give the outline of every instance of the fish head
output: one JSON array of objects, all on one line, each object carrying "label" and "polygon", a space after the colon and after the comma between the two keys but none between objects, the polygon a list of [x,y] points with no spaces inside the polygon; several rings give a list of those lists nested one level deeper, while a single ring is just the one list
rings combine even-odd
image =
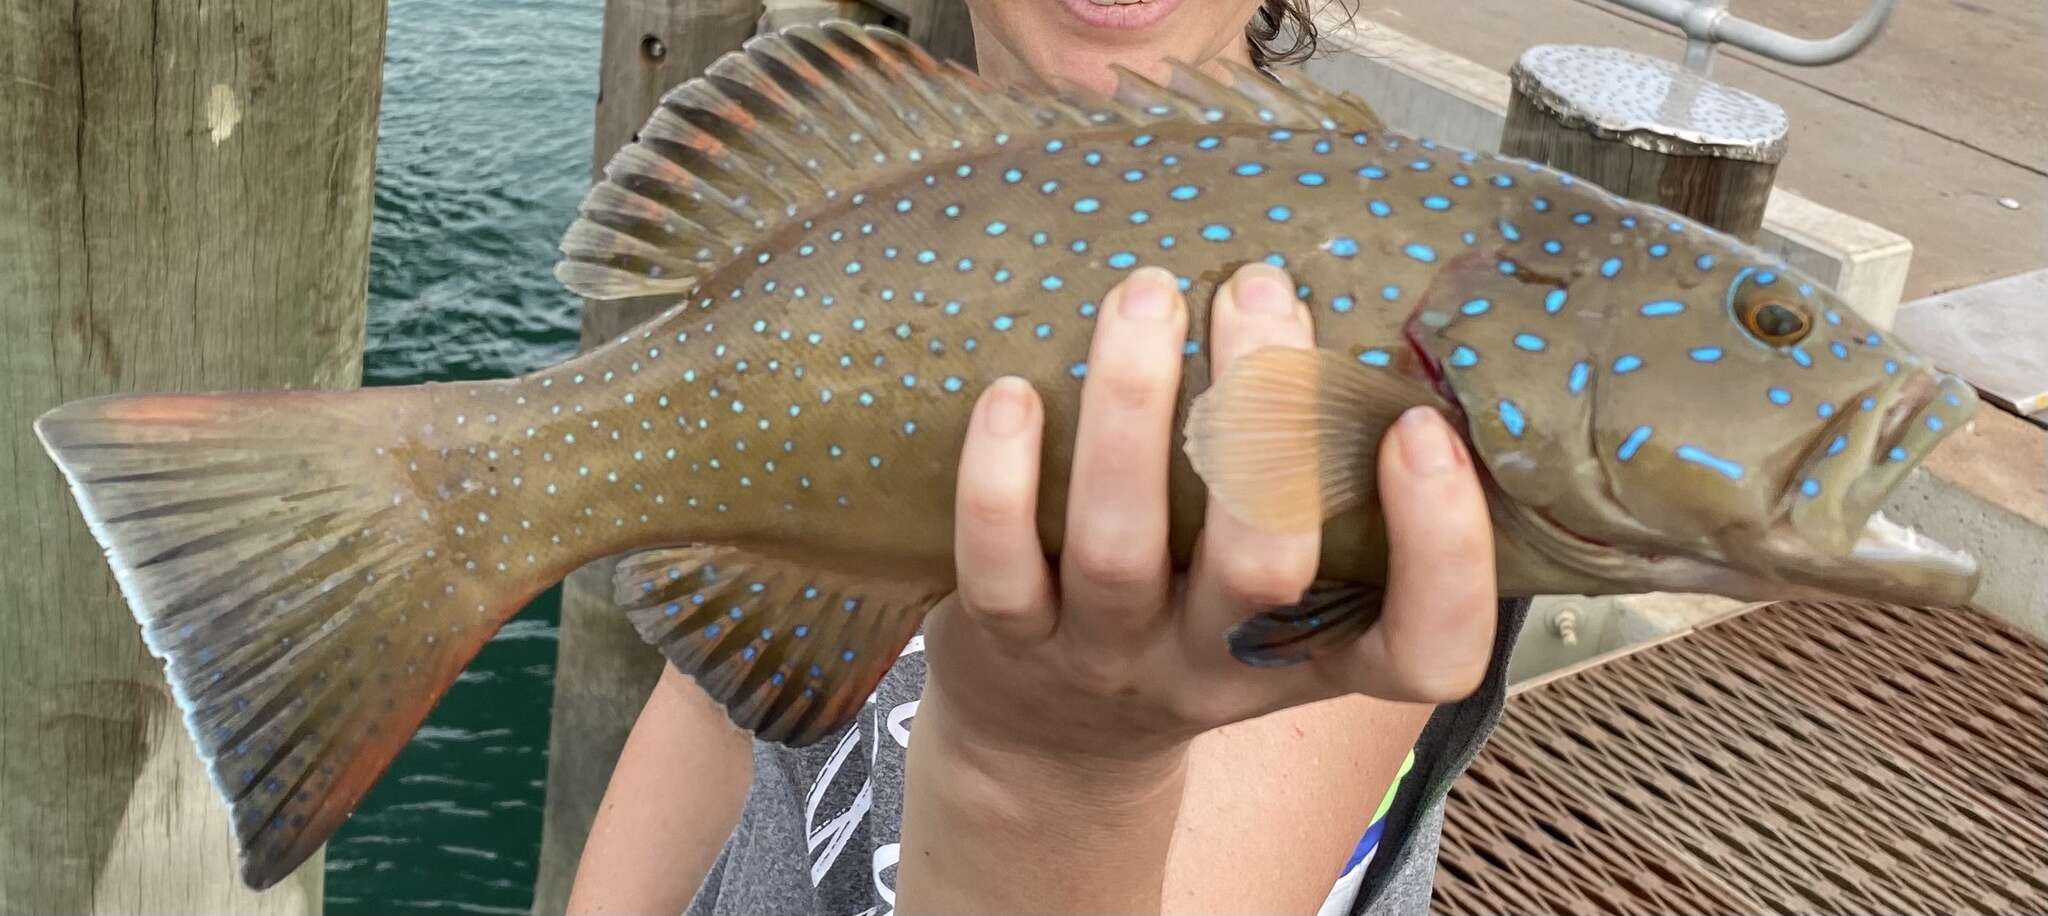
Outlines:
[{"label": "fish head", "polygon": [[1523,540],[1560,565],[1627,590],[1699,591],[1760,600],[1828,596],[1920,604],[1960,604],[1974,592],[1978,575],[1974,559],[1885,519],[1878,507],[1919,461],[1974,414],[1974,390],[1864,319],[1832,290],[1759,248],[1670,213],[1566,182],[1558,194],[1503,208],[1495,247],[1476,246],[1444,267],[1408,323],[1407,334],[1430,376],[1465,412],[1469,438]]}]

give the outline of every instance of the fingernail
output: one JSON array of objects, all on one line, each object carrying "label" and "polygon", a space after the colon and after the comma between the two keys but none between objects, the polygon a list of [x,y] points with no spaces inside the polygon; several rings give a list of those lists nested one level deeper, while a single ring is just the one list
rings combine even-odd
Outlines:
[{"label": "fingernail", "polygon": [[1013,377],[1007,377],[997,381],[990,389],[986,418],[988,431],[998,436],[1007,437],[1018,435],[1024,430],[1028,414],[1027,393],[1030,389],[1027,383]]},{"label": "fingernail", "polygon": [[1284,277],[1278,270],[1262,264],[1248,266],[1239,273],[1233,282],[1233,290],[1237,308],[1245,314],[1277,317],[1289,315],[1296,309],[1291,290]]},{"label": "fingernail", "polygon": [[1404,458],[1412,471],[1424,477],[1438,476],[1450,471],[1456,464],[1455,449],[1450,428],[1431,407],[1418,406],[1410,409],[1403,414],[1398,423],[1398,433]]},{"label": "fingernail", "polygon": [[1167,316],[1171,308],[1170,297],[1173,291],[1171,274],[1157,268],[1146,268],[1132,275],[1124,284],[1120,293],[1119,308],[1121,315],[1135,319],[1156,320]]}]

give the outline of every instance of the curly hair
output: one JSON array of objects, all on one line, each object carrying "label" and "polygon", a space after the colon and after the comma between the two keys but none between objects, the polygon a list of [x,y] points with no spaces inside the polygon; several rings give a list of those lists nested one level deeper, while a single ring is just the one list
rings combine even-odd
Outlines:
[{"label": "curly hair", "polygon": [[1300,62],[1309,58],[1317,49],[1318,33],[1310,0],[1265,0],[1246,28],[1253,65],[1262,70],[1274,65]]}]

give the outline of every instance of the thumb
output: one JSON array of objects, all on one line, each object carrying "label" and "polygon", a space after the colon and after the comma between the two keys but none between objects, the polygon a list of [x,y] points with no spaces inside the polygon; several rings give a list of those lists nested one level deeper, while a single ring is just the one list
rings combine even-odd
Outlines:
[{"label": "thumb", "polygon": [[1379,621],[1353,647],[1359,655],[1346,666],[1354,675],[1353,690],[1388,699],[1433,703],[1453,702],[1469,695],[1481,683],[1491,658],[1498,615],[1492,529],[1485,494],[1462,440],[1434,408],[1417,406],[1407,411],[1383,438],[1379,453],[1378,481],[1389,546],[1387,588]]}]

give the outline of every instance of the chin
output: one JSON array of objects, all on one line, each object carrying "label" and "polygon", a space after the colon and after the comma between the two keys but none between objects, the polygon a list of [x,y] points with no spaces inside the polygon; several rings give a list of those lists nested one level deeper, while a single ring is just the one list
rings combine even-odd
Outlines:
[{"label": "chin", "polygon": [[1138,0],[1120,5],[1089,0],[967,0],[975,25],[978,55],[985,75],[1005,82],[1031,78],[1047,81],[1066,81],[1107,93],[1115,84],[1114,66],[1121,65],[1154,80],[1164,80],[1168,58],[1207,67],[1225,59],[1245,64],[1249,60],[1243,29],[1259,6],[1259,0]]}]

